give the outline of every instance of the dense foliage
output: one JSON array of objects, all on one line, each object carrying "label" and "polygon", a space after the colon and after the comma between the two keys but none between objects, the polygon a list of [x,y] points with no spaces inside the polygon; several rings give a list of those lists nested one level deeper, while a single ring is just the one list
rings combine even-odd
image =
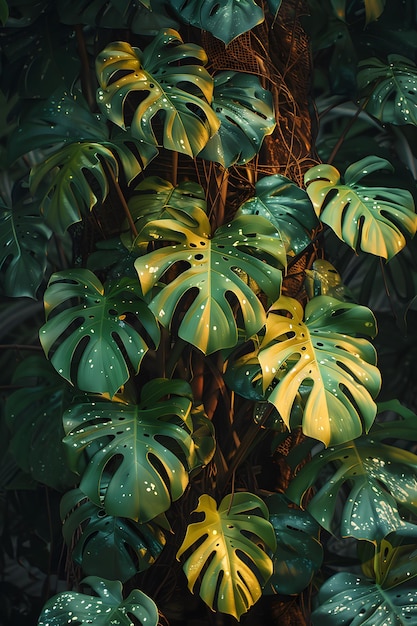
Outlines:
[{"label": "dense foliage", "polygon": [[[216,624],[214,614],[227,615],[227,623],[283,623],[289,601],[298,603],[304,623],[334,626],[342,624],[417,624],[416,564],[417,528],[417,402],[413,385],[416,365],[417,193],[417,14],[414,0],[310,0],[308,6],[295,0],[0,0],[1,42],[0,248],[2,407],[0,426],[0,539],[4,574],[0,586],[0,624],[184,625],[194,605]],[[268,21],[272,28],[291,4],[311,40],[311,117],[318,125],[302,180],[294,180],[272,161],[268,175],[256,165],[264,143],[283,123],[271,83],[263,74],[229,69],[215,71],[203,44],[209,36],[223,48]],[[288,279],[300,258],[304,260],[298,289]],[[271,608],[278,601],[284,613],[276,619]]]}]

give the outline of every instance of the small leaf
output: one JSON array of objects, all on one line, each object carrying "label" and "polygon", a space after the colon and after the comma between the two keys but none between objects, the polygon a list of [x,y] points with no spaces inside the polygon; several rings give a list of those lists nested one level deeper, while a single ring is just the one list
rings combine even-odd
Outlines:
[{"label": "small leaf", "polygon": [[111,623],[121,626],[131,626],[133,617],[141,623],[147,626],[158,626],[158,611],[154,602],[142,592],[137,589],[133,590],[125,600],[122,596],[122,586],[120,582],[107,580],[92,576],[84,579],[83,583],[91,587],[97,595],[93,596],[71,591],[65,591],[49,599],[44,606],[38,621],[38,626],[66,626],[73,621],[73,617],[77,617],[77,622],[80,626],[90,624],[97,626],[107,626]]},{"label": "small leaf", "polygon": [[331,227],[338,237],[354,250],[361,249],[365,252],[377,255],[389,260],[406,245],[405,235],[414,236],[417,229],[417,222],[412,195],[409,191],[397,188],[371,187],[357,184],[363,177],[378,170],[392,167],[387,160],[373,156],[369,156],[349,166],[345,174],[345,183],[341,181],[340,174],[335,167],[325,164],[314,166],[305,174],[305,184],[315,210],[321,221]]},{"label": "small leaf", "polygon": [[[366,25],[373,21],[377,20],[383,12],[386,0],[364,0],[365,5],[366,17]],[[336,15],[340,19],[345,20],[346,0],[331,0],[331,3]]]},{"label": "small leaf", "polygon": [[232,615],[238,619],[259,599],[262,593],[262,586],[272,574],[272,563],[265,550],[274,550],[276,544],[273,529],[268,519],[268,510],[261,499],[250,493],[238,492],[224,497],[218,509],[213,498],[206,494],[202,495],[194,512],[204,514],[204,520],[189,525],[184,541],[177,554],[178,559],[192,547],[192,552],[183,565],[188,581],[188,588],[193,591],[200,575],[199,593],[204,602],[213,610]]},{"label": "small leaf", "polygon": [[[63,377],[83,390],[114,395],[130,376],[129,364],[138,372],[143,357],[148,349],[147,341],[136,328],[139,321],[150,337],[155,346],[159,342],[159,330],[154,317],[143,300],[138,285],[126,278],[107,283],[105,288],[90,270],[79,269],[59,272],[51,276],[45,295],[45,306],[47,321],[40,330],[40,339],[45,353],[55,368]],[[123,352],[119,346],[118,342],[123,345]]]},{"label": "small leaf", "polygon": [[6,0],[0,0],[0,22],[1,22],[3,26],[7,21],[9,14],[9,10],[8,5]]},{"label": "small leaf", "polygon": [[222,40],[227,45],[236,37],[250,30],[265,19],[262,8],[252,0],[226,0],[220,3],[216,0],[182,0],[169,0],[170,4],[174,7],[182,20],[200,29],[208,31],[217,38]]},{"label": "small leaf", "polygon": [[352,301],[353,299],[348,289],[344,284],[341,276],[335,267],[328,261],[324,259],[317,259],[313,264],[311,269],[305,270],[306,277],[305,282],[306,291],[310,299],[320,295],[325,295],[333,297],[339,300],[343,300]]}]

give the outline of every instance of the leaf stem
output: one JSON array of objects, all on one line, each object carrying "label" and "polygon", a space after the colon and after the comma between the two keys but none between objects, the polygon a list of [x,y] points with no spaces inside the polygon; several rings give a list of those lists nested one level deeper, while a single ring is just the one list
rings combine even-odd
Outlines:
[{"label": "leaf stem", "polygon": [[131,230],[133,237],[136,238],[138,234],[137,230],[128,206],[126,200],[114,173],[110,165],[104,160],[105,165],[110,176],[119,200],[121,204],[125,214]]}]

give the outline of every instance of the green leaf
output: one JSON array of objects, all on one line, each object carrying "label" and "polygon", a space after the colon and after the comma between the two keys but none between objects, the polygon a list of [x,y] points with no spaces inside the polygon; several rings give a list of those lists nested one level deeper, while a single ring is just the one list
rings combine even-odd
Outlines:
[{"label": "green leaf", "polygon": [[134,589],[125,600],[122,596],[122,584],[118,581],[110,581],[93,576],[89,576],[82,582],[92,588],[96,595],[94,596],[72,591],[65,591],[49,599],[44,606],[38,621],[38,626],[66,626],[73,621],[75,615],[78,625],[91,624],[95,626],[108,626],[112,624],[119,626],[131,626],[133,617],[141,623],[147,626],[158,626],[158,610],[154,602],[140,590]]},{"label": "green leaf", "polygon": [[382,588],[374,582],[354,574],[346,572],[339,572],[326,581],[321,588],[317,599],[319,606],[312,614],[312,622],[314,626],[342,626],[346,625],[365,626],[385,626],[389,624],[401,626],[407,624],[414,626],[417,622],[417,593],[415,589],[415,583],[411,581],[388,589]]},{"label": "green leaf", "polygon": [[[373,21],[377,20],[383,12],[386,0],[364,0],[365,5],[366,17],[366,25]],[[339,19],[345,20],[346,0],[331,0],[332,7],[335,13]]]},{"label": "green leaf", "polygon": [[[100,85],[97,95],[97,100],[100,107],[110,120],[124,129],[126,128],[126,114],[128,109],[132,136],[142,142],[157,145],[158,141],[154,132],[154,124],[163,112],[163,134],[162,143],[165,148],[187,154],[193,157],[199,153],[213,134],[217,131],[220,123],[210,106],[213,89],[213,81],[203,66],[208,60],[202,48],[194,44],[184,44],[178,33],[170,29],[160,32],[143,52],[124,42],[116,42],[106,47],[98,56],[96,62],[96,70]],[[129,105],[129,96],[137,91],[144,96],[139,105],[134,105],[133,118]]]},{"label": "green leaf", "polygon": [[306,192],[285,176],[275,174],[260,179],[255,185],[256,195],[242,204],[237,214],[259,215],[268,219],[278,229],[285,244],[288,255],[299,254],[311,241],[310,232],[319,225],[310,200]]},{"label": "green leaf", "polygon": [[199,594],[205,603],[213,610],[232,615],[238,619],[259,599],[262,593],[262,586],[272,574],[272,563],[265,550],[274,550],[276,542],[272,526],[268,520],[268,511],[262,500],[253,494],[242,492],[237,492],[224,498],[218,509],[215,500],[206,494],[202,495],[194,512],[204,514],[204,520],[189,524],[185,538],[177,554],[178,559],[190,549],[194,550],[184,563],[183,568],[187,576],[189,589],[193,591],[200,574]]},{"label": "green leaf", "polygon": [[359,62],[359,71],[357,77],[358,87],[362,96],[366,97],[365,110],[384,123],[390,123],[399,125],[410,124],[417,125],[417,67],[414,62],[400,55],[390,54],[388,58],[388,62],[384,62],[374,57]]},{"label": "green leaf", "polygon": [[219,130],[211,138],[198,156],[204,159],[220,163],[227,169],[234,164],[244,164],[253,158],[259,151],[265,136],[272,133],[276,124],[272,93],[262,88],[258,77],[240,72],[224,71],[217,74],[214,79],[214,92],[212,106],[221,123]]},{"label": "green leaf", "polygon": [[91,502],[80,489],[74,489],[64,495],[61,501],[61,518],[63,522],[63,535],[66,543],[72,550],[72,559],[82,568],[86,575],[102,576],[111,580],[118,580],[125,582],[136,574],[149,568],[155,561],[165,545],[165,535],[156,523],[139,524],[129,519],[107,515],[104,509]]},{"label": "green leaf", "polygon": [[314,575],[321,566],[323,558],[323,548],[318,538],[319,532],[319,526],[312,516],[306,511],[295,509],[282,494],[277,493],[267,497],[265,501],[269,510],[269,519],[275,531],[277,546],[273,556],[274,572],[268,583],[267,588],[271,588],[277,593],[288,595],[301,593],[310,583]]},{"label": "green leaf", "polygon": [[193,472],[197,472],[202,468],[206,467],[213,457],[216,449],[216,440],[214,427],[212,423],[205,414],[203,404],[197,407],[194,407],[191,414],[192,422],[192,437],[194,444],[195,457],[191,460],[191,469]]},{"label": "green leaf", "polygon": [[11,208],[8,208],[0,202],[0,266],[2,275],[3,291],[6,296],[35,298],[39,286],[43,279],[47,264],[47,246],[52,233],[40,215],[33,202],[28,203],[24,198]]},{"label": "green leaf", "polygon": [[0,0],[0,22],[4,25],[7,21],[9,14],[9,10],[8,5],[6,0]]},{"label": "green leaf", "polygon": [[271,13],[275,16],[276,16],[278,12],[282,2],[282,0],[267,0],[267,6],[268,6]]},{"label": "green leaf", "polygon": [[274,405],[289,428],[291,411],[301,385],[305,385],[309,391],[303,415],[302,427],[305,434],[321,441],[328,445],[347,441],[360,435],[363,427],[368,431],[373,422],[376,412],[376,406],[373,400],[380,388],[380,375],[376,365],[376,355],[373,346],[364,338],[355,338],[356,334],[373,336],[376,332],[376,322],[370,309],[355,304],[342,302],[327,296],[319,296],[309,301],[305,310],[305,322],[301,305],[293,298],[281,297],[271,308],[268,315],[265,335],[260,345],[258,357],[262,371],[264,391],[276,379],[278,383],[267,399]]},{"label": "green leaf", "polygon": [[339,273],[333,265],[328,261],[324,259],[317,259],[313,264],[311,269],[305,270],[306,277],[305,282],[306,291],[310,299],[316,296],[325,295],[341,300],[353,300],[348,288],[344,284],[342,279]]},{"label": "green leaf", "polygon": [[[170,218],[176,219],[192,228],[199,223],[193,216],[195,207],[206,212],[206,204],[205,193],[201,185],[192,181],[184,181],[175,186],[170,182],[156,176],[148,176],[136,186],[128,202],[129,209],[136,227],[139,233],[147,223],[154,220]],[[132,238],[130,233],[123,233],[120,238],[130,250],[132,243]]]},{"label": "green leaf", "polygon": [[288,488],[286,495],[296,503],[300,503],[306,490],[319,479],[324,469],[327,471],[326,478],[319,490],[309,502],[307,509],[322,526],[330,532],[338,501],[337,496],[343,494],[343,509],[340,522],[340,534],[374,542],[380,541],[391,532],[407,530],[410,525],[399,516],[398,505],[409,510],[415,515],[417,511],[417,456],[408,451],[383,443],[369,435],[323,451],[312,458],[299,472]]},{"label": "green leaf", "polygon": [[198,28],[209,32],[217,38],[221,40],[227,45],[236,37],[250,30],[259,23],[263,22],[264,16],[262,8],[252,0],[226,0],[220,3],[216,0],[182,0],[169,0],[171,5],[175,8],[181,20]]},{"label": "green leaf", "polygon": [[161,220],[149,223],[143,230],[138,239],[145,241],[156,239],[179,243],[150,252],[136,260],[135,265],[144,294],[148,293],[157,283],[168,269],[182,261],[186,262],[188,269],[183,269],[179,275],[160,290],[150,303],[150,308],[163,326],[170,326],[180,299],[192,290],[198,290],[180,324],[178,333],[181,338],[197,347],[206,354],[235,345],[238,339],[236,321],[230,304],[226,297],[229,292],[239,301],[246,336],[250,337],[262,327],[265,321],[265,312],[258,298],[242,276],[238,274],[238,270],[255,281],[260,289],[272,299],[280,292],[281,270],[276,267],[285,263],[285,255],[281,239],[272,224],[262,217],[242,216],[217,230],[212,239],[209,239],[210,226],[207,216],[200,210],[196,209],[194,215],[199,221],[199,226],[193,230],[180,222],[172,220]]},{"label": "green leaf", "polygon": [[40,330],[40,339],[45,353],[61,376],[86,391],[108,393],[112,397],[130,376],[129,364],[133,367],[134,372],[138,372],[142,359],[149,347],[142,331],[136,330],[138,321],[148,334],[155,346],[159,340],[159,330],[154,317],[143,300],[138,286],[127,278],[123,278],[118,281],[111,281],[104,287],[94,274],[88,270],[81,269],[59,272],[52,275],[45,293],[46,322]]},{"label": "green leaf", "polygon": [[[78,478],[68,468],[62,443],[64,435],[61,416],[72,400],[73,395],[69,386],[54,370],[42,354],[28,357],[18,365],[13,375],[12,383],[18,387],[7,399],[5,409],[5,417],[11,433],[10,451],[21,469],[30,474],[35,480],[61,491],[74,484]],[[51,448],[55,452],[51,456]]]},{"label": "green leaf", "polygon": [[305,174],[305,183],[316,213],[322,222],[330,226],[337,236],[354,250],[361,249],[365,252],[380,256],[389,260],[406,245],[405,235],[414,236],[417,229],[417,217],[414,211],[414,203],[411,193],[404,189],[380,187],[369,187],[357,183],[366,175],[385,168],[392,168],[388,161],[374,156],[369,156],[349,166],[345,173],[345,180],[342,184],[340,174],[335,167],[325,164],[314,166]]},{"label": "green leaf", "polygon": [[[191,409],[191,399],[182,395],[176,395],[171,382],[163,379],[156,379],[144,386],[141,403],[137,406],[123,404],[119,402],[101,402],[79,404],[68,410],[64,416],[64,428],[67,434],[64,440],[70,459],[71,466],[76,472],[86,452],[90,459],[81,479],[80,488],[96,505],[103,506],[108,516],[127,517],[144,523],[164,512],[182,495],[188,483],[188,471],[194,462],[194,444],[190,433],[184,426]],[[164,398],[165,394],[172,394],[169,399]]]}]

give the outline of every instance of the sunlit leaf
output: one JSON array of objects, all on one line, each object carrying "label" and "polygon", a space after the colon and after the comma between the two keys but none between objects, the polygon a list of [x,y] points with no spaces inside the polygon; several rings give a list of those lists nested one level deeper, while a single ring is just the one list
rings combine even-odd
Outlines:
[{"label": "sunlit leaf", "polygon": [[306,172],[305,179],[307,192],[311,199],[315,210],[321,221],[331,227],[338,237],[356,251],[360,249],[365,252],[380,256],[389,260],[406,245],[406,235],[413,236],[417,228],[417,217],[414,210],[414,203],[411,193],[404,189],[381,187],[371,187],[358,183],[362,178],[375,171],[392,167],[388,161],[374,156],[369,156],[347,167],[343,183],[337,169],[331,165],[324,164],[315,166]]},{"label": "sunlit leaf", "polygon": [[[144,523],[164,512],[182,495],[188,483],[188,470],[193,466],[195,456],[193,439],[185,425],[191,409],[191,400],[187,396],[174,394],[177,387],[180,394],[185,383],[155,379],[144,387],[140,405],[126,405],[119,402],[102,402],[77,404],[64,414],[64,428],[67,434],[64,441],[67,448],[71,467],[77,472],[86,452],[90,460],[81,477],[80,488],[96,505],[103,506],[107,515],[130,518]],[[169,400],[164,396],[170,394]]]},{"label": "sunlit leaf", "polygon": [[[111,121],[123,128],[130,126],[132,136],[140,141],[154,145],[159,144],[154,129],[156,121],[162,117],[163,126],[162,143],[165,148],[194,156],[200,152],[210,138],[218,129],[220,122],[210,106],[213,90],[213,80],[203,66],[207,60],[204,50],[195,44],[184,44],[178,33],[170,29],[160,32],[143,52],[124,42],[116,42],[107,46],[98,56],[96,62],[96,70],[100,85],[97,95],[98,105]],[[130,96],[138,92],[144,96],[139,105],[133,104],[133,118],[130,108]],[[185,59],[189,60],[189,64],[185,64]]]},{"label": "sunlit leaf", "polygon": [[90,501],[80,489],[74,489],[64,495],[61,502],[61,516],[63,523],[63,535],[67,545],[72,549],[72,558],[83,570],[86,575],[94,575],[124,582],[139,572],[145,570],[153,564],[165,545],[165,537],[160,527],[152,522],[141,524],[129,519],[107,515],[104,509]]},{"label": "sunlit leaf", "polygon": [[184,260],[187,266],[175,279],[164,285],[151,301],[149,306],[163,326],[170,326],[180,299],[192,290],[198,290],[181,321],[178,332],[179,336],[207,354],[235,345],[238,339],[236,322],[231,305],[226,297],[230,292],[238,300],[242,314],[242,324],[248,338],[264,325],[265,315],[263,306],[243,276],[238,275],[236,268],[255,281],[259,288],[271,298],[280,291],[281,271],[277,266],[283,267],[285,257],[282,242],[274,226],[262,217],[242,216],[220,228],[209,239],[210,227],[207,215],[197,208],[192,216],[198,218],[198,227],[192,229],[176,220],[160,220],[148,223],[138,238],[144,241],[156,240],[176,243],[151,252],[137,259],[135,265],[143,291],[146,295],[170,268]]},{"label": "sunlit leaf", "polygon": [[239,619],[262,595],[262,586],[272,574],[272,562],[264,550],[275,550],[275,536],[272,526],[268,520],[268,511],[263,501],[252,493],[238,492],[225,497],[218,508],[214,499],[205,493],[200,497],[198,505],[194,512],[203,514],[204,520],[189,524],[185,538],[177,554],[178,559],[192,548],[192,551],[184,563],[183,568],[187,576],[189,590],[194,591],[197,583],[200,596],[209,607],[220,612],[232,615]]},{"label": "sunlit leaf", "polygon": [[417,125],[417,67],[413,61],[400,55],[390,54],[387,63],[374,57],[360,62],[357,78],[360,94],[366,98],[365,110],[382,122],[400,125],[409,124]]},{"label": "sunlit leaf", "polygon": [[306,290],[310,299],[320,295],[325,295],[333,297],[339,300],[354,300],[349,290],[344,284],[341,276],[335,267],[328,261],[324,259],[318,259],[314,261],[311,269],[305,269],[306,276],[305,283]]},{"label": "sunlit leaf", "polygon": [[154,602],[140,590],[134,589],[125,600],[122,596],[122,586],[120,581],[112,581],[92,576],[84,579],[83,583],[89,586],[95,592],[94,596],[72,591],[65,591],[49,599],[44,606],[38,621],[38,626],[65,626],[74,621],[73,617],[77,618],[77,623],[81,626],[89,624],[96,626],[108,626],[112,623],[118,626],[132,626],[132,618],[147,626],[158,626],[158,610]]},{"label": "sunlit leaf", "polygon": [[222,40],[225,44],[229,44],[233,39],[241,34],[250,30],[265,19],[262,8],[252,0],[226,0],[220,3],[218,0],[184,0],[169,0],[170,4],[174,7],[182,20],[196,27],[209,32],[217,38]]},{"label": "sunlit leaf", "polygon": [[138,330],[138,322],[149,336],[155,346],[159,340],[159,330],[154,317],[143,300],[137,283],[124,277],[118,281],[110,281],[104,287],[90,270],[75,269],[56,273],[51,276],[44,298],[47,321],[40,331],[40,339],[46,354],[57,371],[66,379],[85,391],[109,393],[112,397],[130,376],[130,366],[136,374],[149,346],[142,330]]}]

